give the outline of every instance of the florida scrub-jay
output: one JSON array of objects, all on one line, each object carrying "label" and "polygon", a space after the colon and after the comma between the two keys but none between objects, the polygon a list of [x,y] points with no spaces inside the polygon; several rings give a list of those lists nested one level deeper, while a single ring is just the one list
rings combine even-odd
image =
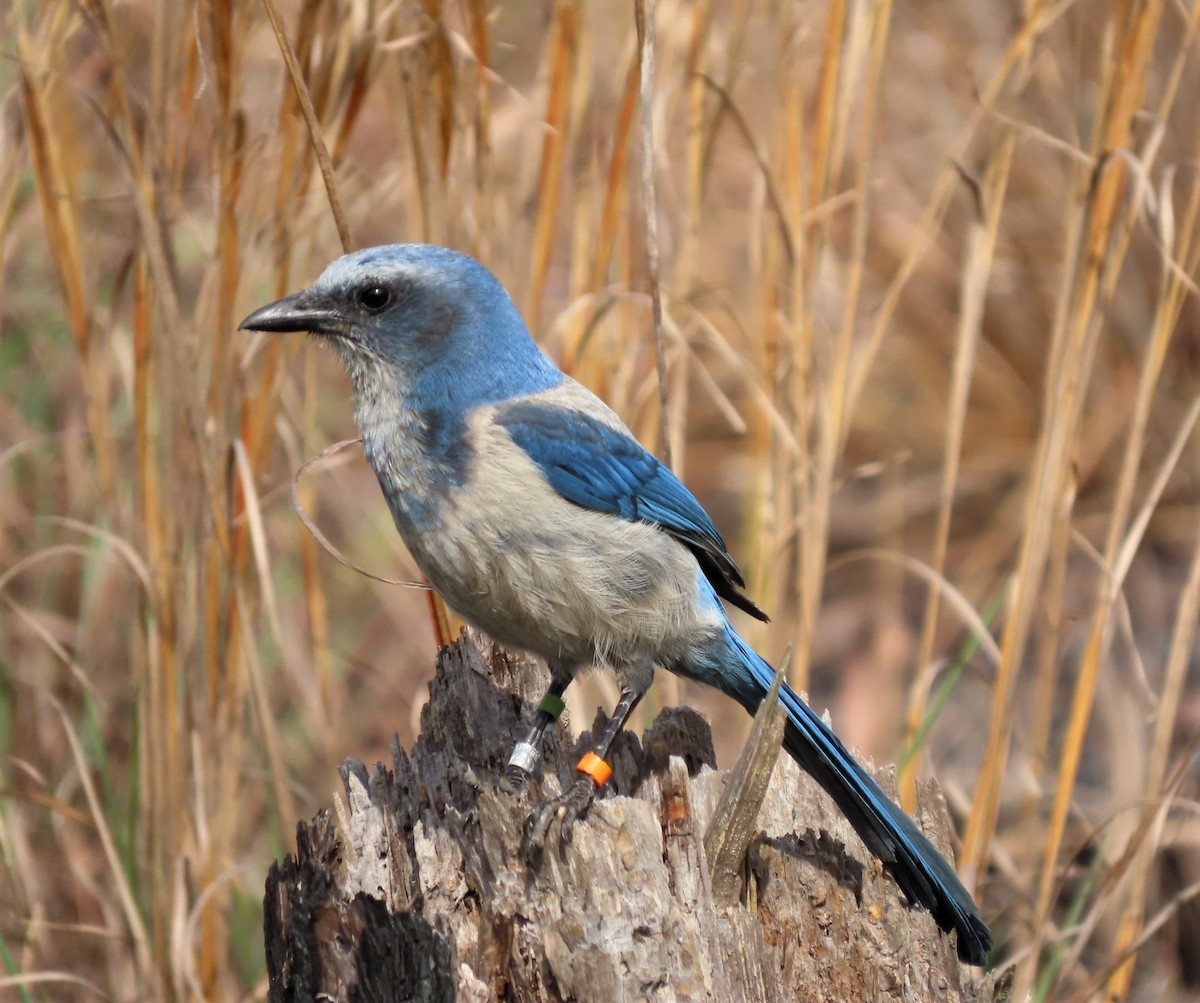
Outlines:
[{"label": "florida scrub-jay", "polygon": [[[559,370],[535,344],[508,294],[490,272],[471,257],[440,247],[406,243],[356,251],[333,262],[311,287],[253,312],[240,327],[259,331],[312,333],[332,343],[349,373],[364,447],[404,542],[427,579],[454,610],[497,641],[535,653],[547,660],[553,680],[529,733],[516,749],[509,769],[519,775],[536,763],[538,739],[561,708],[561,695],[576,672],[593,664],[613,670],[622,694],[611,724],[595,745],[598,763],[652,681],[655,665],[715,687],[754,713],[775,673],[733,630],[721,600],[766,619],[743,593],[743,578],[711,520],[685,486],[638,442],[606,404]],[[951,867],[801,698],[785,685],[780,696],[788,717],[784,741],[788,753],[822,785],[911,900],[929,909],[943,931],[956,931],[959,957],[983,965],[991,942],[988,928]],[[604,774],[590,767],[562,799],[571,815],[584,812]]]}]

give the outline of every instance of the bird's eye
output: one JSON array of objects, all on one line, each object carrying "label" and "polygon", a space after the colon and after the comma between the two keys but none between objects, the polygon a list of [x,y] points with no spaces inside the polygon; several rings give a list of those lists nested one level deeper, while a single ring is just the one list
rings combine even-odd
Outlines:
[{"label": "bird's eye", "polygon": [[387,288],[379,285],[368,285],[359,289],[356,294],[356,302],[370,312],[378,312],[387,307],[391,300],[391,293]]}]

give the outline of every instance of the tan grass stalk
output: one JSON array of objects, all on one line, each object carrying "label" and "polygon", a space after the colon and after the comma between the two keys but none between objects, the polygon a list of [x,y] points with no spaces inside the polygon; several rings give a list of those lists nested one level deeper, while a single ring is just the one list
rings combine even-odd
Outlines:
[{"label": "tan grass stalk", "polygon": [[[797,442],[803,444],[800,456],[790,457],[775,447],[785,473],[779,478],[781,491],[791,496],[779,509],[801,532],[788,531],[789,547],[804,546],[803,519],[812,509],[812,479],[807,449],[810,442],[817,393],[814,383],[813,280],[820,224],[814,225],[809,213],[822,188],[813,179],[824,172],[820,163],[828,158],[828,132],[822,130],[823,117],[831,113],[827,103],[833,96],[818,89],[815,132],[810,141],[806,134],[804,61],[790,49],[796,45],[795,30],[787,33],[787,42],[780,55],[792,69],[786,78],[782,140],[787,227],[795,242],[788,272],[791,295],[788,305],[789,321],[790,376],[785,404]],[[799,652],[800,675],[806,675],[811,653],[812,624],[803,620],[797,636],[793,631],[793,650]],[[772,448],[765,421],[760,423],[756,453],[764,471],[769,470]],[[822,66],[823,79],[829,68],[829,61],[840,58],[840,31],[835,30],[826,39],[825,60]],[[828,22],[835,25],[842,4],[832,4]],[[808,610],[809,604],[801,602],[801,611]],[[795,569],[797,561],[794,556],[789,564]],[[764,541],[771,537],[761,532]]]},{"label": "tan grass stalk", "polygon": [[421,6],[434,28],[425,46],[430,50],[431,59],[430,72],[434,89],[437,95],[438,173],[440,179],[444,181],[448,174],[454,134],[454,124],[456,84],[454,63],[448,38],[448,30],[444,20],[444,9],[442,0],[421,0]]},{"label": "tan grass stalk", "polygon": [[[1001,788],[1007,765],[1012,724],[1012,698],[1048,556],[1055,520],[1046,519],[1046,513],[1062,511],[1058,503],[1065,488],[1064,479],[1070,471],[1070,449],[1087,372],[1082,360],[1088,355],[1086,342],[1096,337],[1096,326],[1091,321],[1091,307],[1097,283],[1094,258],[1085,255],[1080,247],[1073,265],[1082,274],[1070,313],[1061,318],[1053,339],[1062,362],[1051,375],[1048,387],[1046,412],[1039,438],[1037,458],[1027,500],[1022,543],[1002,644],[1003,657],[997,674],[989,739],[980,783],[976,791],[964,839],[964,855],[968,873],[982,864],[995,824]],[[1107,231],[1108,213],[1100,213],[1104,220],[1091,224]]]},{"label": "tan grass stalk", "polygon": [[406,117],[412,144],[412,169],[417,188],[416,192],[421,223],[419,239],[424,242],[435,241],[438,229],[437,207],[441,204],[432,182],[425,130],[426,113],[424,88],[417,82],[423,77],[420,53],[403,53],[400,58],[400,74],[404,94]]},{"label": "tan grass stalk", "polygon": [[162,365],[153,335],[153,322],[156,300],[147,262],[140,255],[134,269],[134,373],[135,435],[142,541],[153,584],[146,606],[152,619],[149,639],[153,653],[145,682],[141,726],[147,754],[143,760],[152,881],[151,912],[159,963],[166,969],[167,958],[162,954],[169,894],[161,879],[167,863],[178,852],[183,810],[182,784],[183,766],[180,758],[178,670],[175,635],[175,594],[168,542],[175,534],[169,505],[163,505],[162,418],[156,389],[160,384]]},{"label": "tan grass stalk", "polygon": [[[1094,354],[1099,325],[1094,311],[1105,273],[1117,263],[1105,257],[1117,223],[1118,201],[1127,174],[1123,160],[1098,160],[1100,153],[1121,147],[1142,89],[1148,41],[1154,36],[1146,27],[1158,19],[1153,5],[1147,9],[1138,30],[1122,39],[1130,73],[1119,78],[1116,92],[1106,99],[1105,117],[1096,135],[1096,169],[1086,201],[1079,242],[1068,273],[1069,281],[1054,336],[1055,348],[1047,386],[1046,411],[1026,516],[1027,531],[1024,537],[1002,647],[1005,656],[998,676],[985,763],[964,838],[964,858],[969,869],[981,865],[997,817],[1001,784],[1007,765],[1011,732],[1011,698],[1047,562],[1053,526],[1043,513],[1063,511],[1057,503],[1066,488],[1080,412]],[[1081,670],[1067,754],[1060,775],[1059,800],[1074,784],[1070,750],[1080,741],[1095,682],[1095,671]],[[1057,848],[1066,815],[1066,803],[1056,803],[1050,842]],[[1039,915],[1052,887],[1044,879],[1039,897]],[[1029,981],[1036,966],[1036,952],[1024,970]]]},{"label": "tan grass stalk", "polygon": [[[40,74],[36,78],[23,69],[20,75],[22,102],[28,142],[49,252],[66,302],[68,321],[79,357],[87,402],[86,415],[98,465],[98,474],[106,493],[111,493],[114,486],[107,415],[101,381],[94,378],[95,368],[89,365],[92,321],[85,281],[79,230],[77,199],[70,172],[65,169],[64,160],[70,156],[62,148],[62,139],[47,121],[63,114],[60,95],[52,74]],[[46,51],[52,51],[66,33],[71,19],[61,7],[47,31]],[[38,65],[42,58],[32,50],[33,42],[23,35],[17,46],[24,66]]]},{"label": "tan grass stalk", "polygon": [[[628,202],[628,165],[634,130],[635,114],[639,108],[640,60],[636,52],[631,55],[614,132],[613,147],[605,180],[599,228],[593,236],[594,245],[588,292],[598,292],[603,288],[611,263],[614,246],[617,238],[621,214]],[[580,347],[578,342],[568,349],[568,358],[576,358]]]},{"label": "tan grass stalk", "polygon": [[945,167],[939,175],[920,219],[914,228],[915,237],[897,271],[878,310],[866,344],[859,354],[848,393],[849,410],[853,410],[861,394],[883,340],[890,327],[902,295],[938,229],[948,207],[950,197],[959,180],[958,169],[980,124],[995,106],[1013,74],[1029,60],[1034,43],[1065,12],[1066,6],[1052,4],[1049,0],[1037,0],[1031,7],[979,97],[976,109],[967,121],[960,139],[951,151]]},{"label": "tan grass stalk", "polygon": [[1200,611],[1200,534],[1198,534],[1186,583],[1180,594],[1175,629],[1172,635],[1160,701],[1157,710],[1147,777],[1163,799],[1160,806],[1153,810],[1148,806],[1143,817],[1149,831],[1137,846],[1125,906],[1114,941],[1112,954],[1122,959],[1108,979],[1106,989],[1110,999],[1125,999],[1130,993],[1139,942],[1144,934],[1146,909],[1151,893],[1151,880],[1169,810],[1176,796],[1168,769],[1168,761],[1174,738],[1178,732],[1181,702]]},{"label": "tan grass stalk", "polygon": [[987,625],[966,596],[958,589],[935,567],[910,556],[889,548],[876,547],[850,551],[830,560],[828,564],[828,571],[838,570],[862,560],[892,564],[919,578],[940,595],[993,665],[1001,661],[1001,652]]},{"label": "tan grass stalk", "polygon": [[[176,287],[176,272],[164,224],[155,210],[155,181],[147,167],[142,149],[137,140],[136,115],[130,103],[128,87],[125,76],[126,47],[118,36],[108,0],[92,0],[90,7],[104,47],[112,62],[113,71],[109,97],[116,114],[110,117],[105,111],[97,110],[100,124],[106,128],[110,139],[129,173],[131,199],[139,229],[139,241],[157,288],[157,306],[168,329],[179,330],[182,312]],[[202,427],[191,408],[195,401],[190,395],[184,395],[184,406],[194,431]],[[174,346],[168,341],[167,346],[174,351]]]},{"label": "tan grass stalk", "polygon": [[79,986],[98,997],[107,1000],[113,998],[93,982],[66,971],[40,971],[0,977],[0,989],[19,988],[60,983]]},{"label": "tan grass stalk", "polygon": [[[69,323],[80,358],[86,362],[90,349],[90,321],[89,306],[83,283],[83,268],[75,196],[70,185],[70,176],[65,171],[57,134],[47,127],[47,117],[62,114],[45,106],[55,100],[55,94],[44,81],[37,81],[25,71],[21,76],[22,101],[30,150],[33,160],[33,173],[42,207],[46,238],[66,303]],[[24,62],[32,63],[40,61],[26,48],[21,55]]]},{"label": "tan grass stalk", "polygon": [[[843,310],[829,371],[824,382],[813,459],[813,489],[807,497],[802,538],[795,573],[800,584],[801,611],[793,644],[797,653],[792,685],[806,689],[811,641],[821,603],[830,520],[838,462],[843,450],[853,405],[851,375],[852,346],[855,339],[865,261],[870,202],[868,182],[876,127],[875,117],[891,11],[890,0],[881,0],[867,13],[861,12],[851,23],[843,40],[841,104],[855,103],[855,176],[851,186],[858,196],[853,206],[851,247],[844,284]],[[836,113],[834,131],[830,142],[835,164],[840,144]],[[847,122],[848,109],[839,112]]]},{"label": "tan grass stalk", "polygon": [[[334,722],[335,713],[334,676],[330,655],[329,638],[328,606],[324,584],[324,571],[318,559],[318,540],[309,532],[299,532],[297,536],[300,552],[304,605],[307,616],[313,672],[317,685],[319,733],[325,744],[326,754],[332,757],[335,753],[332,744],[335,739]],[[307,401],[316,401],[315,361],[311,352],[305,357],[304,372]],[[315,406],[305,408],[305,441],[310,443],[316,440]],[[311,509],[316,501],[311,491],[299,487],[295,500],[296,506]],[[436,617],[436,608],[431,604],[431,611]]]},{"label": "tan grass stalk", "polygon": [[363,38],[354,41],[346,71],[345,92],[345,105],[342,112],[331,155],[332,163],[336,166],[345,159],[353,130],[358,121],[370,88],[375,51],[374,34],[385,29],[384,23],[369,23],[366,27]]},{"label": "tan grass stalk", "polygon": [[149,940],[132,890],[125,876],[105,813],[92,780],[90,767],[69,717],[59,702],[52,699],[51,704],[59,719],[78,772],[79,777],[89,808],[93,825],[100,842],[110,874],[120,900],[124,920],[133,943],[137,964],[143,977],[152,977],[153,969]]},{"label": "tan grass stalk", "polygon": [[710,0],[698,0],[692,7],[691,29],[683,69],[683,84],[686,96],[686,131],[684,163],[685,185],[685,209],[682,241],[675,267],[676,282],[681,290],[689,294],[697,279],[699,237],[704,217],[703,184],[704,170],[706,86],[702,76],[705,72],[705,51],[712,21],[712,6]]},{"label": "tan grass stalk", "polygon": [[1179,891],[1155,914],[1144,925],[1139,936],[1120,954],[1110,960],[1105,971],[1098,977],[1089,979],[1081,989],[1065,999],[1065,1003],[1085,1003],[1098,998],[1107,1000],[1114,998],[1107,995],[1107,990],[1100,996],[1106,978],[1114,968],[1125,964],[1154,937],[1159,934],[1176,915],[1179,909],[1200,895],[1200,882],[1194,882]]},{"label": "tan grass stalk", "polygon": [[[1193,183],[1179,230],[1178,267],[1170,255],[1173,244],[1169,230],[1164,226],[1163,294],[1160,299],[1147,364],[1143,367],[1130,439],[1137,435],[1139,452],[1145,437],[1153,390],[1182,306],[1191,289],[1188,278],[1200,264],[1200,184]],[[1195,635],[1200,604],[1200,539],[1197,541],[1186,585],[1181,593],[1157,711],[1145,786],[1166,796],[1168,759],[1177,725],[1191,642]],[[1130,947],[1141,932],[1151,871],[1165,816],[1165,807],[1156,814],[1156,836],[1142,846],[1134,865],[1125,911],[1114,943],[1114,952],[1120,954]],[[1130,989],[1136,955],[1132,955],[1114,973],[1107,986],[1113,998],[1124,998]],[[1173,220],[1170,186],[1165,185],[1160,200],[1164,219]],[[1121,565],[1126,569],[1134,554],[1128,538],[1123,542]],[[1127,510],[1133,499],[1122,496],[1123,507]],[[1137,466],[1137,457],[1130,459],[1127,451],[1126,462]]]},{"label": "tan grass stalk", "polygon": [[254,636],[245,601],[236,601],[236,611],[242,622],[241,636],[246,639],[243,650],[247,668],[246,674],[264,744],[263,750],[269,773],[276,814],[279,819],[296,818],[294,800],[288,783],[277,725],[271,710],[271,704],[266,684],[265,675],[257,649],[250,641]]},{"label": "tan grass stalk", "polygon": [[488,24],[488,5],[486,0],[468,0],[468,11],[470,23],[470,43],[476,66],[475,97],[473,121],[475,146],[473,157],[476,213],[479,229],[476,239],[476,251],[485,260],[491,260],[494,237],[495,210],[493,204],[491,119],[492,105],[489,82],[489,70],[491,62],[491,48]]},{"label": "tan grass stalk", "polygon": [[[1099,161],[1091,194],[1081,270],[1076,277],[1064,369],[1068,381],[1065,399],[1070,422],[1061,426],[1060,449],[1067,449],[1075,435],[1078,411],[1094,353],[1098,326],[1091,311],[1108,275],[1119,266],[1121,258],[1106,258],[1118,220],[1118,200],[1126,178],[1125,161],[1117,159],[1110,164]],[[1093,611],[1090,633],[1078,671],[1070,715],[1059,762],[1058,782],[1044,849],[1044,857],[1035,916],[1035,935],[1040,937],[1048,917],[1057,876],[1057,864],[1103,656],[1109,611],[1122,580],[1107,575]],[[1129,71],[1116,79],[1105,110],[1111,113],[1102,126],[1098,149],[1103,154],[1124,146],[1133,111],[1140,102],[1161,5],[1149,2],[1139,11],[1131,32],[1117,43],[1122,45],[1121,62]],[[1123,536],[1142,449],[1142,436],[1159,367],[1151,362],[1145,368],[1109,525],[1104,557],[1111,566]],[[1170,333],[1159,330],[1159,345],[1152,349],[1152,358],[1160,357]],[[1039,956],[1036,948],[1024,971],[1030,980]],[[1069,459],[1063,454],[1057,463],[1065,471]],[[1019,646],[1007,652],[1019,658]]]},{"label": "tan grass stalk", "polygon": [[309,138],[319,166],[330,206],[344,252],[351,250],[355,247],[338,191],[333,163],[323,139],[321,127],[307,86],[304,81],[296,54],[292,47],[274,0],[262,0],[287,69],[299,106],[309,132]]},{"label": "tan grass stalk", "polygon": [[[745,65],[743,59],[748,33],[750,20],[754,12],[754,4],[749,0],[737,0],[731,26],[720,32],[725,71],[705,83],[719,93],[732,94],[735,84]],[[723,126],[725,117],[732,104],[723,102],[715,107],[707,123],[703,153],[700,158],[701,170],[701,196],[703,196],[703,186],[712,168],[715,145]]]},{"label": "tan grass stalk", "polygon": [[728,91],[711,78],[702,75],[702,80],[720,98],[720,104],[731,119],[745,142],[746,148],[753,156],[765,187],[766,195],[779,228],[779,233],[789,262],[794,257],[795,239],[788,225],[788,220],[767,153],[755,138],[752,128]]},{"label": "tan grass stalk", "polygon": [[538,180],[530,272],[525,314],[531,330],[539,331],[547,275],[552,252],[567,142],[571,125],[570,117],[574,96],[578,44],[578,11],[573,0],[559,0],[555,7],[554,21],[547,54],[547,102],[545,116],[547,128],[543,135],[541,165]]},{"label": "tan grass stalk", "polygon": [[663,321],[660,276],[657,197],[655,179],[656,162],[653,125],[654,107],[656,51],[655,29],[656,15],[655,0],[636,0],[634,5],[639,37],[639,97],[641,136],[641,188],[644,218],[644,233],[646,244],[646,266],[652,306],[652,329],[659,397],[659,436],[661,452],[666,466],[672,467],[672,443],[666,357],[662,334]]},{"label": "tan grass stalk", "polygon": [[218,186],[217,254],[218,280],[212,332],[212,364],[208,386],[206,419],[211,422],[227,408],[230,371],[230,344],[235,325],[236,298],[240,270],[238,230],[237,222],[243,167],[242,155],[245,147],[244,122],[235,104],[240,77],[234,37],[234,9],[230,0],[212,0],[209,10],[213,49],[211,63],[215,69],[217,104],[217,152]]},{"label": "tan grass stalk", "polygon": [[[971,225],[960,291],[955,353],[949,401],[946,412],[942,470],[932,556],[929,564],[938,577],[944,572],[957,485],[972,377],[982,330],[983,312],[1015,144],[1015,135],[1009,130],[991,159],[980,183],[968,182],[978,213]],[[906,739],[910,744],[923,724],[932,680],[939,608],[939,590],[928,590],[913,682],[906,719]],[[920,756],[910,756],[900,774],[899,791],[906,810],[913,811],[916,806],[916,781],[920,765]]]},{"label": "tan grass stalk", "polygon": [[[844,0],[836,0],[828,6],[823,36],[825,40],[814,102],[812,152],[810,158],[808,193],[806,203],[808,209],[820,204],[830,196],[830,179],[839,173],[843,151],[841,142],[835,139],[835,122],[844,120],[844,116],[838,115],[838,84],[841,74],[844,36],[846,29],[846,8]],[[824,231],[818,224],[811,228],[811,240],[815,246],[809,261],[807,281],[812,279],[812,268],[817,260]]]}]

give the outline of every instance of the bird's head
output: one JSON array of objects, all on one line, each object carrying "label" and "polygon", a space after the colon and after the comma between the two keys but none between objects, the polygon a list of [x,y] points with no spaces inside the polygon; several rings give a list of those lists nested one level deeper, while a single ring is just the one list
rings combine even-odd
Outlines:
[{"label": "bird's head", "polygon": [[346,365],[357,391],[384,380],[401,394],[444,403],[459,399],[464,404],[499,399],[543,388],[562,376],[534,344],[511,298],[491,272],[473,258],[447,248],[418,244],[395,244],[358,250],[333,261],[310,287],[254,311],[240,324],[241,329],[272,332],[307,332],[329,340]]}]

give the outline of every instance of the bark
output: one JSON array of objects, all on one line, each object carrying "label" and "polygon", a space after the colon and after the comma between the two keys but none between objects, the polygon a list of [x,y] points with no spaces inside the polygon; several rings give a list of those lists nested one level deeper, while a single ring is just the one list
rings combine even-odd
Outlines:
[{"label": "bark", "polygon": [[[347,760],[342,770],[347,800],[298,825],[296,854],[271,867],[265,894],[265,932],[270,1001],[527,1001],[821,1001],[872,1000],[975,1001],[993,998],[992,981],[959,964],[951,938],[941,935],[929,914],[911,907],[822,791],[785,756],[779,756],[747,844],[732,905],[714,896],[705,839],[729,772],[715,771],[711,735],[702,717],[687,708],[664,711],[641,739],[623,734],[611,757],[614,779],[566,844],[555,840],[535,873],[521,855],[522,825],[533,800],[555,796],[570,781],[577,754],[563,725],[547,744],[542,782],[515,796],[500,785],[508,753],[547,680],[543,670],[470,634],[441,653],[418,740],[410,756],[394,742],[392,768]],[[939,791],[932,783],[921,785],[918,821],[937,846],[948,850],[948,817]],[[709,833],[710,848],[738,843]],[[717,885],[729,886],[727,867]]]}]

